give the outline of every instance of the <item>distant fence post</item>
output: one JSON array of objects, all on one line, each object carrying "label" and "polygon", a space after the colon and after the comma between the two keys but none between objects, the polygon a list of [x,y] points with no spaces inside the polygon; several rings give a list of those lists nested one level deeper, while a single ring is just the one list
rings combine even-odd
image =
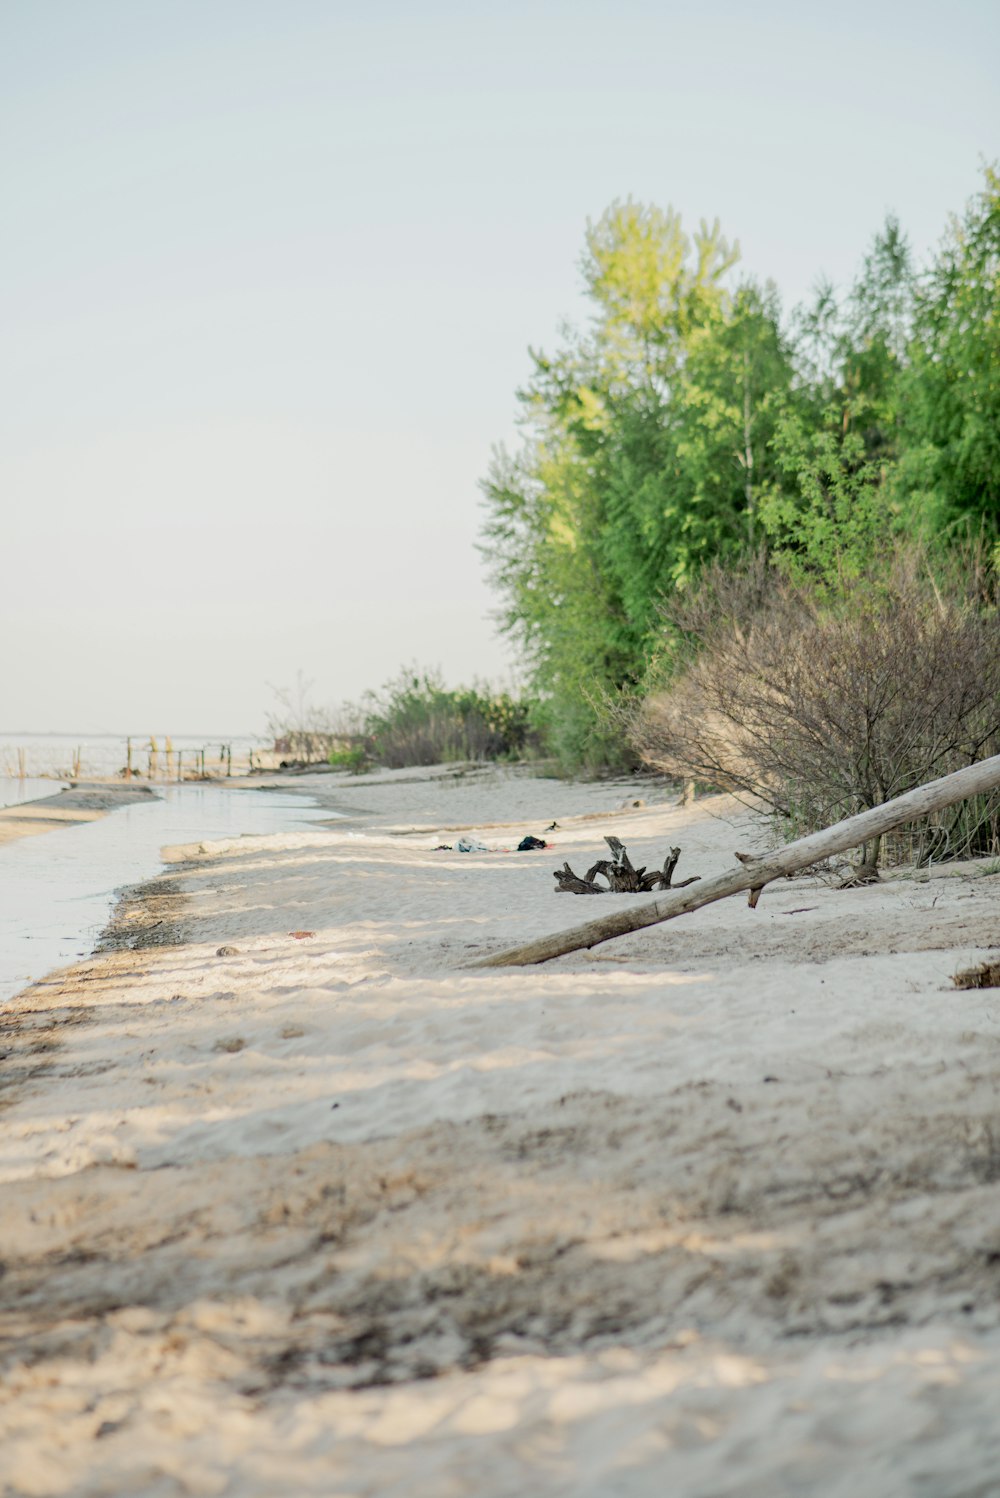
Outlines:
[{"label": "distant fence post", "polygon": [[133,773],[132,753],[133,754],[131,737],[127,737],[126,779],[131,780]]},{"label": "distant fence post", "polygon": [[20,779],[26,778],[26,770],[25,751],[22,747],[17,750],[18,760],[18,775]]}]

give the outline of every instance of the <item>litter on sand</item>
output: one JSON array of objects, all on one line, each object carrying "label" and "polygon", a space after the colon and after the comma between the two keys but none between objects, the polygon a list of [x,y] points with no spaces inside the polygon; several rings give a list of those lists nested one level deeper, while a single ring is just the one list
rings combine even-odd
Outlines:
[{"label": "litter on sand", "polygon": [[464,834],[454,845],[440,844],[436,846],[435,851],[458,851],[463,853],[476,852],[497,852],[508,853],[512,851],[530,851],[550,848],[552,845],[532,835],[526,835],[514,849],[507,847],[497,847],[491,848],[477,838]]}]

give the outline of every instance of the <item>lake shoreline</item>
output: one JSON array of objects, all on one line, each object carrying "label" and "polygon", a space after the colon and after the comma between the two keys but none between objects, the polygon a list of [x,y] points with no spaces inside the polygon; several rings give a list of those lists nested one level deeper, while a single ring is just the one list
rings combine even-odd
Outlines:
[{"label": "lake shoreline", "polygon": [[145,801],[157,794],[153,788],[142,785],[128,785],[100,782],[75,782],[54,794],[0,808],[0,847],[19,838],[92,822],[119,808]]},{"label": "lake shoreline", "polygon": [[233,785],[212,781],[189,781],[181,784],[166,782],[149,787],[143,783],[87,782],[56,795],[17,804],[5,824],[10,836],[0,841],[0,1006],[26,986],[75,957],[83,957],[97,949],[113,912],[118,892],[154,878],[162,867],[162,847],[197,835],[218,836],[245,830],[261,833],[313,824],[319,814],[310,796],[283,793],[279,784],[269,795],[233,795]]},{"label": "lake shoreline", "polygon": [[[999,876],[985,863],[907,872],[855,891],[805,876],[768,888],[755,912],[736,899],[535,969],[471,973],[474,957],[578,921],[594,902],[551,898],[555,866],[587,867],[612,833],[649,866],[680,844],[680,874],[709,876],[768,833],[725,796],[682,806],[663,783],[571,784],[495,769],[297,780],[343,817],[292,832],[191,842],[172,849],[160,876],[131,890],[118,922],[121,946],[50,976],[18,997],[9,1016],[4,1148],[8,1418],[0,1463],[14,1492],[27,1492],[41,1450],[51,1493],[225,1492],[267,1498],[280,1486],[304,1494],[606,1495],[628,1473],[629,1495],[708,1491],[906,1494],[984,1490],[1000,1467],[994,1412],[1000,1397],[1000,1174],[995,1163],[996,993],[954,991],[952,973],[993,948]],[[518,853],[525,833],[553,846]],[[457,851],[463,832],[483,851]]]}]

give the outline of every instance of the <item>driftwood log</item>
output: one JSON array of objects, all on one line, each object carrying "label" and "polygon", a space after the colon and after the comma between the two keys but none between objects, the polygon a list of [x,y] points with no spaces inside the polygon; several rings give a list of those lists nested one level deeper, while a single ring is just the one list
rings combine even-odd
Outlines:
[{"label": "driftwood log", "polygon": [[580,949],[588,949],[603,942],[667,920],[742,891],[750,891],[750,904],[754,907],[764,886],[773,880],[790,875],[837,854],[848,851],[895,828],[976,795],[987,793],[1000,787],[1000,754],[938,779],[792,843],[760,858],[738,853],[739,868],[699,882],[699,889],[675,890],[641,906],[618,910],[584,924],[481,959],[469,966],[480,968],[537,964]]},{"label": "driftwood log", "polygon": [[[680,847],[671,848],[664,862],[662,870],[635,869],[624,846],[617,837],[607,835],[606,840],[612,855],[611,860],[598,860],[582,878],[574,874],[567,861],[561,870],[554,871],[557,887],[556,892],[568,892],[578,894],[627,893],[647,893],[657,889],[682,888],[698,880],[699,876],[694,876],[676,885],[671,884],[681,853]],[[604,878],[605,884],[598,884],[597,878]]]}]

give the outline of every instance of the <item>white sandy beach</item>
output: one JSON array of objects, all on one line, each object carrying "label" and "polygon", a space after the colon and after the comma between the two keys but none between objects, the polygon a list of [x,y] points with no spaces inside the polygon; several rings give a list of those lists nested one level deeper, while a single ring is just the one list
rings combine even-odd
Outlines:
[{"label": "white sandy beach", "polygon": [[[165,874],[120,916],[119,939],[138,944],[96,957],[30,988],[3,1013],[0,1481],[10,1498],[322,1495],[326,1498],[661,1498],[799,1498],[994,1498],[1000,1480],[1000,990],[955,991],[952,974],[1000,947],[1000,870],[989,862],[946,867],[844,892],[813,876],[768,886],[755,912],[739,897],[539,968],[470,972],[475,957],[578,922],[631,897],[554,895],[553,868],[587,869],[615,832],[638,863],[660,863],[671,843],[684,849],[677,877],[718,873],[768,832],[721,796],[680,807],[666,787],[562,783],[497,769],[462,776],[412,772],[316,779],[348,818],[305,833],[173,849]],[[467,829],[498,851],[557,820],[548,851],[438,852]]]}]

